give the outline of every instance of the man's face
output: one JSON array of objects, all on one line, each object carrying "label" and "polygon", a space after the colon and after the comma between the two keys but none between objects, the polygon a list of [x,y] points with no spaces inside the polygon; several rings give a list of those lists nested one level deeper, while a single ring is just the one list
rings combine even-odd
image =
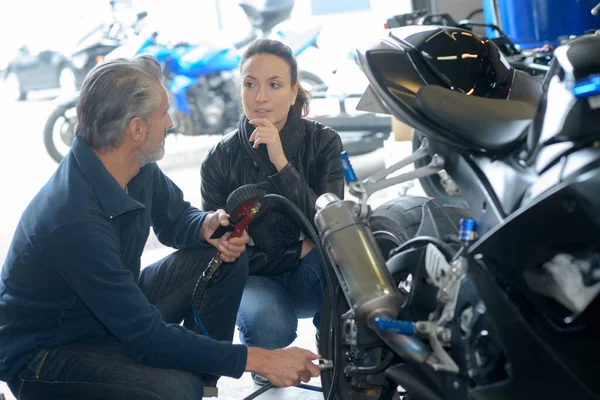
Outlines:
[{"label": "man's face", "polygon": [[138,153],[138,157],[141,165],[162,159],[164,155],[164,151],[165,138],[168,130],[174,126],[173,122],[168,112],[169,106],[168,98],[165,90],[161,84],[159,92],[161,97],[161,102],[159,106],[147,121],[147,130],[144,144]]}]

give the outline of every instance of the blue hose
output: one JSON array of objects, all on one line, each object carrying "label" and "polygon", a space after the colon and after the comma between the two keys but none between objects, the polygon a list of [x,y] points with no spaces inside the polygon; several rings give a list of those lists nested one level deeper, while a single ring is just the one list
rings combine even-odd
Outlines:
[{"label": "blue hose", "polygon": [[200,333],[210,338],[210,336],[206,330],[200,319],[199,313],[197,308],[193,308],[193,311],[194,319]]}]

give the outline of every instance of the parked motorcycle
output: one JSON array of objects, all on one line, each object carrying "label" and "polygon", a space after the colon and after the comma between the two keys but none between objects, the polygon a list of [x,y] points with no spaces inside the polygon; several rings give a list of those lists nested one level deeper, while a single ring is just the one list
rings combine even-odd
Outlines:
[{"label": "parked motorcycle", "polygon": [[147,16],[147,12],[143,11],[138,13],[134,22],[129,26],[125,25],[119,18],[115,9],[115,1],[111,0],[110,4],[112,12],[112,19],[107,23],[99,25],[79,40],[72,53],[70,61],[76,73],[77,79],[77,88],[80,88],[83,80],[89,71],[99,63],[103,61],[105,56],[122,45],[127,40],[128,36],[140,34],[144,21]]},{"label": "parked motorcycle", "polygon": [[[241,111],[241,106],[238,93],[238,69],[244,47],[261,35],[274,35],[285,43],[287,38],[294,54],[299,54],[310,46],[315,45],[321,27],[311,27],[304,31],[294,34],[279,28],[278,24],[288,18],[294,3],[286,2],[285,8],[269,6],[259,9],[247,3],[241,4],[253,26],[253,32],[237,43],[228,45],[216,44],[206,41],[195,44],[179,43],[173,46],[167,46],[157,41],[158,33],[154,32],[135,36],[109,54],[106,60],[145,54],[153,55],[163,66],[167,90],[170,97],[171,111],[175,126],[173,130],[184,135],[223,134],[236,128]],[[73,138],[76,119],[75,111],[77,96],[60,103],[47,120],[44,130],[44,142],[51,157],[59,163],[70,148]],[[300,83],[307,88],[317,88],[324,83],[319,77],[307,71],[299,71]]]},{"label": "parked motorcycle", "polygon": [[[120,46],[126,28],[118,16],[115,7],[115,0],[109,2],[111,9],[111,17],[109,21],[96,26],[77,41],[72,51],[67,54],[57,51],[48,49],[37,52],[31,52],[28,46],[22,46],[17,55],[9,64],[3,74],[7,86],[18,100],[25,100],[30,92],[40,90],[60,88],[62,95],[71,95],[79,89],[86,74],[111,51]],[[145,17],[145,13],[139,13],[135,25],[139,25]]]},{"label": "parked motorcycle", "polygon": [[[600,76],[600,35],[583,36],[557,48],[545,91],[536,105],[525,92],[536,89],[535,79],[509,65],[495,43],[463,29],[449,27],[413,26],[398,28],[369,48],[357,50],[358,60],[370,84],[358,107],[366,111],[389,113],[423,134],[420,147],[411,156],[363,181],[357,181],[346,160],[344,164],[350,192],[361,201],[357,203],[326,194],[317,199],[315,220],[320,242],[333,268],[328,269],[328,290],[321,319],[319,353],[334,363],[334,370],[321,373],[326,399],[397,399],[399,386],[410,400],[473,399],[600,399],[600,383],[593,367],[600,350],[599,298],[600,286],[600,202],[596,194],[600,181]],[[461,191],[464,203],[432,198],[400,197],[371,211],[366,201],[375,191],[413,179],[435,174],[444,168]],[[405,166],[429,156],[432,162],[412,172],[385,178]]]}]

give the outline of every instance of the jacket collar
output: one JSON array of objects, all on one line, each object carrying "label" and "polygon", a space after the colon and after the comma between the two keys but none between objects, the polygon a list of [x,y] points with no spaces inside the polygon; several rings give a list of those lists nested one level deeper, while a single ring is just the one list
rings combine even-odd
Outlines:
[{"label": "jacket collar", "polygon": [[[303,120],[297,112],[292,108],[290,108],[285,126],[279,133],[282,146],[286,158],[290,161],[294,160],[299,150],[302,146],[306,134]],[[255,149],[249,141],[249,137],[256,128],[250,124],[246,115],[242,115],[238,124],[237,135],[243,147],[251,157],[254,163],[266,172],[268,171],[270,175],[277,173],[277,171],[272,163],[271,163],[266,145],[262,145]]]},{"label": "jacket collar", "polygon": [[[98,199],[100,204],[107,216],[111,219],[115,217],[134,210],[146,208],[145,206],[131,197],[127,192],[123,190],[115,179],[107,170],[104,165],[85,141],[79,138],[75,138],[72,148],[72,152],[75,161],[80,170],[92,187]],[[153,172],[146,168],[142,168],[138,174],[131,180],[146,182],[145,177],[139,176]]]}]

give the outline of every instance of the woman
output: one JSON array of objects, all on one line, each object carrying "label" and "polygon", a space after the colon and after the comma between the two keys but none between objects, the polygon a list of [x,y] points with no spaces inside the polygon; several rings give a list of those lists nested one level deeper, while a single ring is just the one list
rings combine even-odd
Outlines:
[{"label": "woman", "polygon": [[[330,192],[342,198],[344,191],[343,173],[340,157],[342,145],[339,135],[332,129],[303,118],[309,110],[309,96],[299,84],[297,63],[288,47],[277,41],[262,39],[253,43],[243,55],[240,68],[242,81],[241,94],[244,113],[236,130],[226,136],[208,152],[201,169],[201,192],[205,211],[223,208],[230,193],[242,185],[263,182],[269,192],[282,195],[294,202],[311,222],[315,213],[314,203],[319,195]],[[255,220],[249,229],[252,244],[247,248],[251,274],[245,287],[236,321],[243,344],[273,349],[286,347],[295,340],[298,318],[313,317],[313,324],[318,328],[326,282],[318,254],[310,240],[304,238],[299,228],[286,209],[273,207]],[[267,383],[262,377],[252,375],[257,384]]]}]

